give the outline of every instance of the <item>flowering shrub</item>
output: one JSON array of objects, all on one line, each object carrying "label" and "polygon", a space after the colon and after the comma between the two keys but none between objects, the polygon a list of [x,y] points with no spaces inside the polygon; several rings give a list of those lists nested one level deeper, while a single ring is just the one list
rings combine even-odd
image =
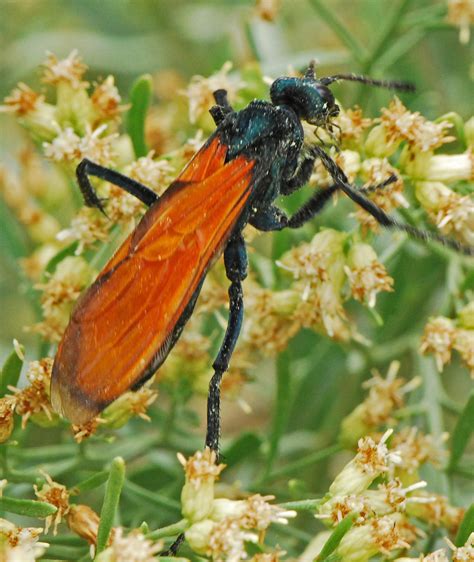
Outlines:
[{"label": "flowering shrub", "polygon": [[[415,252],[428,252],[398,234],[378,240],[379,225],[365,212],[340,201],[344,214],[333,208],[300,235],[280,241],[269,255],[266,238],[249,227],[244,233],[251,249],[251,274],[244,284],[246,315],[241,337],[223,386],[224,397],[249,413],[248,392],[251,379],[277,375],[277,398],[271,435],[251,430],[251,416],[239,417],[238,428],[250,430],[224,440],[223,463],[208,449],[201,450],[201,433],[189,403],[192,396],[205,396],[227,301],[227,283],[221,261],[210,271],[192,318],[172,354],[153,379],[138,391],[126,393],[87,425],[70,427],[51,407],[49,386],[55,344],[60,340],[75,301],[144,212],[143,204],[104,180],[94,182],[106,213],[77,204],[74,170],[83,157],[118,170],[161,194],[213,129],[207,114],[215,88],[225,87],[238,108],[265,91],[265,79],[256,67],[233,73],[228,63],[211,78],[195,77],[181,94],[188,98],[189,118],[194,127],[185,143],[173,119],[160,117],[159,108],[151,108],[145,140],[136,136],[145,116],[138,94],[125,104],[111,76],[91,85],[85,78],[87,66],[75,50],[63,60],[50,53],[42,68],[42,80],[49,88],[43,95],[21,82],[5,100],[1,111],[12,114],[31,137],[15,172],[1,168],[0,189],[6,203],[31,240],[33,251],[20,262],[26,279],[36,292],[41,318],[27,329],[39,335],[50,353],[28,362],[18,341],[2,372],[0,410],[3,474],[1,508],[8,513],[42,519],[41,529],[0,519],[0,553],[5,560],[63,559],[109,561],[147,561],[172,554],[166,549],[181,534],[186,544],[178,554],[191,559],[274,561],[282,559],[364,562],[370,559],[441,561],[474,558],[473,511],[448,492],[446,478],[473,476],[462,460],[470,430],[465,429],[474,412],[474,398],[462,407],[440,391],[438,377],[455,349],[463,365],[473,373],[474,324],[468,260],[431,243],[429,249],[455,269],[456,286],[449,287],[453,308],[434,307],[423,332],[379,346],[373,329],[383,322],[377,303],[384,293],[397,293],[396,259],[411,259],[416,268]],[[352,181],[385,211],[399,211],[408,222],[440,231],[466,245],[474,245],[474,202],[465,185],[473,178],[474,117],[462,125],[451,115],[432,121],[412,112],[395,96],[375,119],[364,116],[360,108],[347,108],[337,117],[338,147],[328,149]],[[302,380],[297,363],[306,361],[291,342],[296,338],[321,346],[323,356],[333,340],[351,351],[355,366],[348,362],[347,380],[367,375],[373,364],[390,363],[386,376],[375,370],[363,384],[366,397],[319,441],[292,428],[285,437],[290,411],[290,369],[302,392],[312,388],[310,376]],[[332,182],[322,166],[317,165],[306,190],[323,189]],[[440,407],[460,416],[447,447]],[[333,141],[327,132],[305,128],[307,144]],[[386,180],[394,172],[398,181],[376,191],[368,187]],[[303,512],[313,516],[304,531],[297,526]],[[134,91],[150,88],[149,77],[140,78]],[[268,20],[276,7],[258,2]],[[320,394],[336,390],[320,377]],[[18,381],[23,362],[28,364],[24,383]],[[123,115],[133,115],[137,122],[125,126]],[[417,350],[435,358],[423,362]],[[313,398],[310,393],[304,399],[309,410]],[[288,368],[291,352],[295,357],[294,367]],[[144,421],[153,421],[152,429],[144,429]],[[115,519],[119,500],[125,504]],[[415,366],[405,365],[407,353]],[[444,547],[435,541],[445,535]]]}]

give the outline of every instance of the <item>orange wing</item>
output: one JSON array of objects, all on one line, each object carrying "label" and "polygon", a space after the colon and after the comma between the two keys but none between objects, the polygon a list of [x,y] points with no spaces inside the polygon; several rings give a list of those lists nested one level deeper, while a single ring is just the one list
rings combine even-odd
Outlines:
[{"label": "orange wing", "polygon": [[169,352],[175,327],[205,274],[225,245],[250,193],[253,162],[241,156],[225,164],[226,147],[216,138],[198,153],[178,178],[148,211],[132,234],[124,242],[93,284],[79,300],[58,349],[53,368],[51,397],[54,408],[75,423],[84,423],[123,393],[141,382],[149,369],[161,363]]}]

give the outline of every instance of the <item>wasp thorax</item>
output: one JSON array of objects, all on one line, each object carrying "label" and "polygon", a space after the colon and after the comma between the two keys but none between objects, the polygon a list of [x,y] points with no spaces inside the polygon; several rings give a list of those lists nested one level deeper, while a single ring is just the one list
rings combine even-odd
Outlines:
[{"label": "wasp thorax", "polygon": [[339,108],[332,93],[329,88],[316,79],[306,77],[302,78],[290,77],[283,77],[274,81],[270,90],[271,101],[276,105],[285,105],[290,107],[295,111],[299,118],[317,126],[321,126],[327,123],[328,119],[339,114]]}]

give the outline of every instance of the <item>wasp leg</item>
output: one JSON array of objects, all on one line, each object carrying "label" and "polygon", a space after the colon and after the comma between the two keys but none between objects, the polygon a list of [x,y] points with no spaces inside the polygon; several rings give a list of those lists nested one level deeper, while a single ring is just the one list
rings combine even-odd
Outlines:
[{"label": "wasp leg", "polygon": [[103,199],[99,198],[91,184],[88,176],[94,176],[114,184],[131,194],[148,206],[152,205],[158,198],[154,192],[140,183],[120,173],[97,164],[87,159],[83,159],[76,169],[76,174],[79,186],[85,202],[86,206],[98,208],[105,215],[105,211],[102,203]]},{"label": "wasp leg", "polygon": [[230,360],[239,336],[243,320],[243,297],[242,282],[247,275],[248,264],[245,243],[240,232],[231,238],[224,252],[224,260],[227,276],[231,282],[228,292],[229,296],[229,320],[223,341],[213,365],[214,374],[210,382],[209,389],[207,411],[207,426],[206,445],[219,456],[220,423],[220,385],[224,372],[228,369]]},{"label": "wasp leg", "polygon": [[331,198],[338,188],[335,184],[323,190],[319,190],[290,217],[274,205],[270,205],[264,209],[259,210],[257,214],[249,220],[250,224],[261,231],[272,231],[281,230],[288,227],[293,228],[298,228],[310,220],[323,209],[326,204]]},{"label": "wasp leg", "polygon": [[[305,203],[290,217],[273,205],[261,210],[251,218],[250,223],[256,228],[262,231],[272,231],[281,230],[286,227],[293,228],[299,228],[323,210],[325,206],[339,188],[338,184],[334,184],[326,188],[316,191],[310,199]],[[382,182],[365,188],[360,188],[358,192],[366,194],[379,190],[396,181],[397,177],[392,175]]]},{"label": "wasp leg", "polygon": [[314,166],[315,161],[315,157],[311,156],[303,160],[295,172],[294,175],[280,186],[280,191],[281,195],[288,195],[299,189],[305,185],[309,180],[311,176]]},{"label": "wasp leg", "polygon": [[445,237],[435,232],[422,230],[408,224],[400,222],[388,214],[371,200],[351,185],[343,170],[323,150],[318,147],[314,147],[315,153],[320,157],[323,164],[333,179],[336,183],[338,189],[342,190],[349,198],[375,218],[378,223],[385,228],[404,232],[413,238],[424,242],[435,241],[460,253],[474,257],[474,247],[465,246],[454,240]]},{"label": "wasp leg", "polygon": [[184,533],[181,533],[177,538],[170,546],[167,550],[161,551],[158,556],[174,557],[176,556],[179,549],[184,541],[185,537]]}]

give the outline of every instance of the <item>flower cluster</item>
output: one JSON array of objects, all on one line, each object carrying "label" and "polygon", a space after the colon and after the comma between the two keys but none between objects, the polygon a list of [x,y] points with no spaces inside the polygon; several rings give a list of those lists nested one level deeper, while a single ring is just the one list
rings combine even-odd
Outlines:
[{"label": "flower cluster", "polygon": [[185,470],[186,481],[181,493],[182,512],[189,524],[185,534],[186,540],[196,553],[208,556],[213,560],[225,560],[231,562],[237,562],[248,557],[245,547],[246,542],[257,543],[271,523],[288,524],[288,518],[296,516],[296,512],[282,509],[269,503],[275,496],[262,496],[257,494],[242,500],[234,500],[214,497],[215,482],[224,468],[224,464],[216,464],[216,454],[208,448],[203,452],[199,451],[193,456],[187,459],[180,455],[178,457]]},{"label": "flower cluster", "polygon": [[[393,440],[393,449],[387,448],[387,441],[393,430],[389,430],[376,442],[368,436],[359,440],[357,454],[341,471],[330,486],[329,491],[320,505],[316,517],[332,527],[350,515],[353,519],[352,528],[345,534],[336,550],[341,559],[356,562],[366,562],[373,556],[379,554],[390,557],[393,552],[410,549],[420,536],[421,532],[411,518],[417,518],[435,526],[442,526],[455,534],[463,515],[463,510],[449,505],[446,498],[423,491],[427,484],[423,481],[415,481],[408,485],[403,484],[402,479],[396,475],[404,463],[403,454]],[[327,537],[327,533],[320,533],[308,546],[301,560],[313,558],[319,553]]]},{"label": "flower cluster", "polygon": [[0,560],[8,562],[33,562],[41,557],[49,546],[48,543],[38,541],[39,535],[43,532],[43,528],[38,528],[18,527],[12,523],[4,519],[0,519]]},{"label": "flower cluster", "polygon": [[425,327],[420,347],[420,351],[425,354],[433,354],[435,359],[438,370],[441,372],[446,364],[449,363],[453,349],[457,351],[470,371],[472,377],[474,377],[474,302],[471,302],[459,311],[456,318],[452,319],[441,316],[431,318]]},{"label": "flower cluster", "polygon": [[256,349],[271,354],[284,348],[293,335],[303,327],[309,327],[337,340],[347,340],[358,335],[351,325],[343,306],[350,296],[372,307],[375,305],[376,297],[380,291],[391,291],[393,282],[370,245],[356,241],[352,241],[348,235],[331,229],[327,229],[316,234],[310,242],[296,247],[282,256],[278,262],[280,268],[291,275],[291,288],[281,291],[250,287],[247,298],[250,303],[250,312],[244,325],[243,341],[251,343]]},{"label": "flower cluster", "polygon": [[387,375],[384,379],[377,370],[373,370],[372,378],[363,383],[363,387],[370,390],[367,398],[360,404],[347,416],[343,420],[341,424],[340,440],[345,446],[352,447],[357,443],[360,438],[379,430],[380,426],[394,424],[394,415],[405,405],[405,395],[417,387],[421,382],[420,378],[416,377],[406,384],[403,378],[397,377],[400,366],[399,362],[393,361],[389,368]]},{"label": "flower cluster", "polygon": [[[10,387],[10,390],[14,393],[2,399],[7,406],[22,418],[22,428],[24,428],[29,420],[41,426],[47,427],[57,425],[58,421],[58,417],[52,409],[50,398],[50,384],[53,359],[47,357],[40,360],[31,362],[26,375],[29,385],[22,389]],[[13,421],[10,421],[10,430],[8,436],[13,429]]]}]

